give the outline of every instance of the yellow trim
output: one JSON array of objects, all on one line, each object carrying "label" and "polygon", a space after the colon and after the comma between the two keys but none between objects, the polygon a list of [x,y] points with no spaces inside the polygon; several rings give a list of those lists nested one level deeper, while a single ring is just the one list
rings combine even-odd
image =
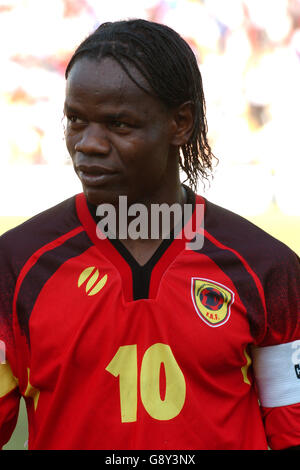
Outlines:
[{"label": "yellow trim", "polygon": [[241,367],[241,371],[243,376],[243,379],[246,384],[251,385],[250,381],[249,380],[247,375],[248,369],[252,362],[252,361],[245,348],[244,350],[244,355],[247,361],[245,365]]},{"label": "yellow trim", "polygon": [[30,384],[30,370],[31,369],[27,368],[28,378],[28,384],[24,394],[25,397],[30,397],[33,399],[34,403],[34,409],[36,410],[38,403],[40,392],[39,390],[34,387]]},{"label": "yellow trim", "polygon": [[14,377],[10,366],[8,362],[5,362],[0,364],[0,398],[5,396],[6,395],[18,386],[18,380]]}]

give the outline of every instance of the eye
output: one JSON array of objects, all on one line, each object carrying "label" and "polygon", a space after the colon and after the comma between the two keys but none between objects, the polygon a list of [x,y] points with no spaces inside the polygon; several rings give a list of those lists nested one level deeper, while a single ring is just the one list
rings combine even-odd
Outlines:
[{"label": "eye", "polygon": [[68,123],[77,124],[82,124],[85,122],[77,116],[75,115],[70,115],[68,116],[67,114],[67,121]]},{"label": "eye", "polygon": [[120,128],[121,129],[129,127],[130,126],[126,123],[121,121],[114,120],[116,121],[112,121],[111,124],[112,127]]},{"label": "eye", "polygon": [[133,126],[134,125],[127,123],[129,122],[118,120],[119,119],[115,119],[110,121],[109,120],[108,126],[111,130],[117,133],[122,134],[126,134],[130,132],[132,130]]}]

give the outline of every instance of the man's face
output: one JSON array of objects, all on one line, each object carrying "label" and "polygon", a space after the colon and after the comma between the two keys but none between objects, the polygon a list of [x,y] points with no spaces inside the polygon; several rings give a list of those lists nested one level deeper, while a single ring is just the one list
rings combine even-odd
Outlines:
[{"label": "man's face", "polygon": [[[85,195],[91,204],[99,204],[104,202],[117,203],[119,195],[126,195],[129,203],[151,201],[162,188],[167,188],[174,173],[174,161],[177,161],[175,147],[170,144],[174,125],[171,113],[159,100],[147,94],[136,85],[117,62],[110,58],[103,59],[99,62],[85,58],[77,59],[70,72],[67,81],[65,107],[65,114],[67,119],[66,132],[66,144],[72,159],[75,170],[82,184]],[[134,68],[129,69],[138,82],[146,86],[146,82]]]}]

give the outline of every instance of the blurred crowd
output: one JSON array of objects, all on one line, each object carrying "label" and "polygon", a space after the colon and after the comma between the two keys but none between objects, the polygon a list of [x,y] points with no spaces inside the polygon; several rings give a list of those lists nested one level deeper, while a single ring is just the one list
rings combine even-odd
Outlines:
[{"label": "blurred crowd", "polygon": [[174,28],[188,41],[197,56],[203,79],[206,102],[209,137],[214,153],[219,159],[218,172],[237,168],[249,175],[254,167],[255,174],[275,176],[293,179],[300,169],[298,129],[300,104],[300,0],[127,0],[123,2],[117,0],[0,0],[1,70],[0,91],[2,142],[1,156],[2,164],[33,164],[64,165],[69,162],[64,143],[63,129],[64,69],[77,44],[101,23],[126,18],[138,17],[164,23]]}]

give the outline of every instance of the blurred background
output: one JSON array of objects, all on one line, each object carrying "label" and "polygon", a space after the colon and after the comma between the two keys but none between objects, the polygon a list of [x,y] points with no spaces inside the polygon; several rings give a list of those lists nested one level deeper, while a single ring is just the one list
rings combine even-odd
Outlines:
[{"label": "blurred background", "polygon": [[[39,212],[81,191],[81,186],[74,173],[65,146],[63,128],[63,108],[65,85],[64,70],[77,45],[100,24],[107,21],[139,17],[167,24],[181,34],[194,49],[202,75],[206,99],[209,139],[214,153],[219,160],[210,185],[199,184],[199,192],[212,201],[242,215],[285,243],[300,255],[300,215],[299,192],[300,156],[299,131],[300,97],[300,0],[108,0],[0,0],[0,59],[1,63],[0,92],[1,116],[0,234]],[[18,427],[6,449],[23,449],[27,431],[24,407],[22,403]]]}]

